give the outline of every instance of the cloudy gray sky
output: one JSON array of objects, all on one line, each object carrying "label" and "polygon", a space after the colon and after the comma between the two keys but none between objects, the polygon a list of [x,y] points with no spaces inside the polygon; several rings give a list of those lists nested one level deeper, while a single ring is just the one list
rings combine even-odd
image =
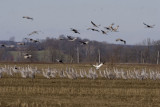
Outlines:
[{"label": "cloudy gray sky", "polygon": [[[15,37],[16,41],[20,41],[24,38],[28,36],[29,33],[35,30],[42,31],[39,35],[33,35],[33,39],[44,39],[47,37],[53,37],[57,38],[60,34],[64,34],[73,36],[77,37],[86,38],[91,40],[104,41],[111,43],[116,43],[115,38],[122,38],[126,40],[128,44],[134,44],[138,43],[147,38],[151,38],[153,40],[160,40],[160,0],[0,0],[0,40],[7,40],[11,37]],[[108,35],[104,35],[100,33],[85,30],[89,27],[93,27],[90,22],[91,20],[97,24],[101,24],[101,26],[108,26],[114,22],[116,27],[116,25],[120,25],[119,32],[108,33]],[[155,28],[151,29],[144,28],[143,22],[150,24],[156,24]],[[75,28],[79,30],[81,34],[75,34],[70,31],[70,28]],[[34,18],[33,21],[21,18],[24,16],[30,16]]]}]

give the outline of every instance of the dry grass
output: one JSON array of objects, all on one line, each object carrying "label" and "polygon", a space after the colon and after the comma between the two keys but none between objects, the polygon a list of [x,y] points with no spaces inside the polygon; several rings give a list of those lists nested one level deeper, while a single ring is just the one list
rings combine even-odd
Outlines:
[{"label": "dry grass", "polygon": [[[147,107],[160,106],[160,80],[110,80],[103,78],[99,78],[95,80],[87,79],[80,79],[72,80],[65,78],[48,79],[38,76],[33,80],[28,78],[24,79],[17,75],[16,77],[10,77],[6,76],[0,79],[0,107],[118,107],[124,107],[128,106],[131,107],[140,106]],[[51,67],[59,69],[64,68],[67,66],[72,67],[84,69],[89,69],[92,65],[63,65],[55,64],[57,65],[51,64],[31,64],[31,66],[36,66],[40,69],[46,67]],[[113,65],[120,68],[131,69],[135,68],[137,69],[141,69],[145,67],[148,69],[153,68],[159,69],[160,67],[155,65],[150,66],[142,65]],[[27,64],[16,64],[19,66],[27,66]],[[5,66],[2,63],[0,66]],[[106,68],[104,65],[102,69]],[[114,66],[108,66],[111,68]],[[15,64],[10,64],[13,65]]]}]

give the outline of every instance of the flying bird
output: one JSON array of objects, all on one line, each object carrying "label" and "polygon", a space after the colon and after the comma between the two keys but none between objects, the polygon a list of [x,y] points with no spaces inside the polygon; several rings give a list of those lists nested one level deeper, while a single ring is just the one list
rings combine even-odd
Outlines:
[{"label": "flying bird", "polygon": [[29,41],[33,41],[33,39],[29,38],[24,38]]},{"label": "flying bird", "polygon": [[114,28],[110,28],[113,30],[111,31],[118,32],[117,29],[118,31],[119,25],[118,25]]},{"label": "flying bird", "polygon": [[93,65],[97,70],[105,63],[101,63],[98,65]]},{"label": "flying bird", "polygon": [[74,38],[70,36],[67,36],[69,42],[70,41],[74,41],[78,38],[76,37]]},{"label": "flying bird", "polygon": [[107,34],[107,32],[103,30],[101,30],[102,34]]},{"label": "flying bird", "polygon": [[40,41],[38,40],[32,40],[33,43],[38,43]]},{"label": "flying bird", "polygon": [[71,28],[71,32],[72,31],[75,33],[81,34],[78,32],[78,30]]},{"label": "flying bird", "polygon": [[24,59],[28,59],[32,58],[32,55],[27,53],[23,53],[24,57]]},{"label": "flying bird", "polygon": [[124,43],[125,45],[126,43],[126,41],[122,39],[118,38],[117,40],[116,38],[116,41],[120,41]]},{"label": "flying bird", "polygon": [[114,23],[113,23],[109,26],[107,27],[103,27],[108,30],[112,30],[113,28]]},{"label": "flying bird", "polygon": [[39,34],[38,31],[34,31],[29,34],[28,35],[30,36],[34,34]]},{"label": "flying bird", "polygon": [[149,25],[143,22],[144,25],[148,28],[152,28],[156,25]]},{"label": "flying bird", "polygon": [[65,38],[60,37],[59,40],[65,40]]},{"label": "flying bird", "polygon": [[86,30],[90,30],[99,32],[99,30],[93,28],[89,28]]},{"label": "flying bird", "polygon": [[33,20],[33,18],[28,16],[24,16],[21,18],[25,18],[28,19]]},{"label": "flying bird", "polygon": [[29,55],[24,55],[24,59],[28,59],[32,58],[32,55],[28,54]]},{"label": "flying bird", "polygon": [[57,62],[62,63],[63,63],[63,61],[58,59],[56,59]]},{"label": "flying bird", "polygon": [[82,44],[80,45],[86,45],[90,42],[89,41],[83,42],[85,41],[78,41]]},{"label": "flying bird", "polygon": [[91,24],[95,27],[97,27],[101,25],[96,25],[95,23],[91,21]]}]

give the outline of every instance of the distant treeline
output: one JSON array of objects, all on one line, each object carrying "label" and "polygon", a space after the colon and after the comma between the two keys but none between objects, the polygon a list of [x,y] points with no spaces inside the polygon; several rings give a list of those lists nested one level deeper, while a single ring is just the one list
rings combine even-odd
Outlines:
[{"label": "distant treeline", "polygon": [[[47,38],[44,40],[42,40],[38,43],[32,43],[28,41],[22,41],[26,43],[24,44],[26,45],[22,46],[17,45],[17,42],[11,41],[0,41],[0,44],[11,44],[16,46],[14,48],[10,48],[0,47],[0,60],[1,62],[5,61],[14,62],[51,62],[55,63],[57,58],[58,59],[62,59],[64,63],[93,63],[97,62],[118,63],[150,63],[154,64],[159,63],[159,58],[158,53],[160,49],[160,40],[155,41],[151,41],[150,39],[143,40],[142,43],[135,45],[126,45],[120,44],[122,45],[113,44],[109,44],[105,42],[92,41],[79,38],[75,41],[61,40],[54,38]],[[32,59],[24,59],[24,53],[28,53],[32,55]],[[90,42],[86,45],[81,45],[80,41],[88,41]]]}]

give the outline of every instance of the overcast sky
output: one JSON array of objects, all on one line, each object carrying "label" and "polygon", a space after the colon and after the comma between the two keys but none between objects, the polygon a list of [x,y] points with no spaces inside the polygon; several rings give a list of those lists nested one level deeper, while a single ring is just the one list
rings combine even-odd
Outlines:
[{"label": "overcast sky", "polygon": [[[47,37],[52,37],[57,38],[61,34],[69,35],[77,37],[86,38],[91,40],[104,41],[111,43],[118,43],[114,40],[117,38],[121,38],[126,40],[128,44],[136,44],[142,41],[147,38],[151,38],[153,40],[160,40],[160,0],[0,0],[0,40],[9,40],[9,38],[14,36],[16,41],[20,41],[26,37],[30,37],[26,34],[32,33],[31,32],[36,30],[41,31],[38,35],[33,35],[32,38],[37,39],[44,39]],[[101,24],[101,29],[103,29],[102,25],[103,26],[109,26],[111,23],[115,23],[114,27],[119,24],[119,32],[112,32],[107,35],[104,35],[100,33],[86,30],[88,27],[92,27],[90,20],[97,24]],[[143,22],[151,25],[156,24],[155,28],[151,29],[144,28]],[[78,29],[81,34],[75,34],[70,31],[70,28],[74,28]],[[21,18],[24,16],[29,16],[34,18],[33,21]]]}]

